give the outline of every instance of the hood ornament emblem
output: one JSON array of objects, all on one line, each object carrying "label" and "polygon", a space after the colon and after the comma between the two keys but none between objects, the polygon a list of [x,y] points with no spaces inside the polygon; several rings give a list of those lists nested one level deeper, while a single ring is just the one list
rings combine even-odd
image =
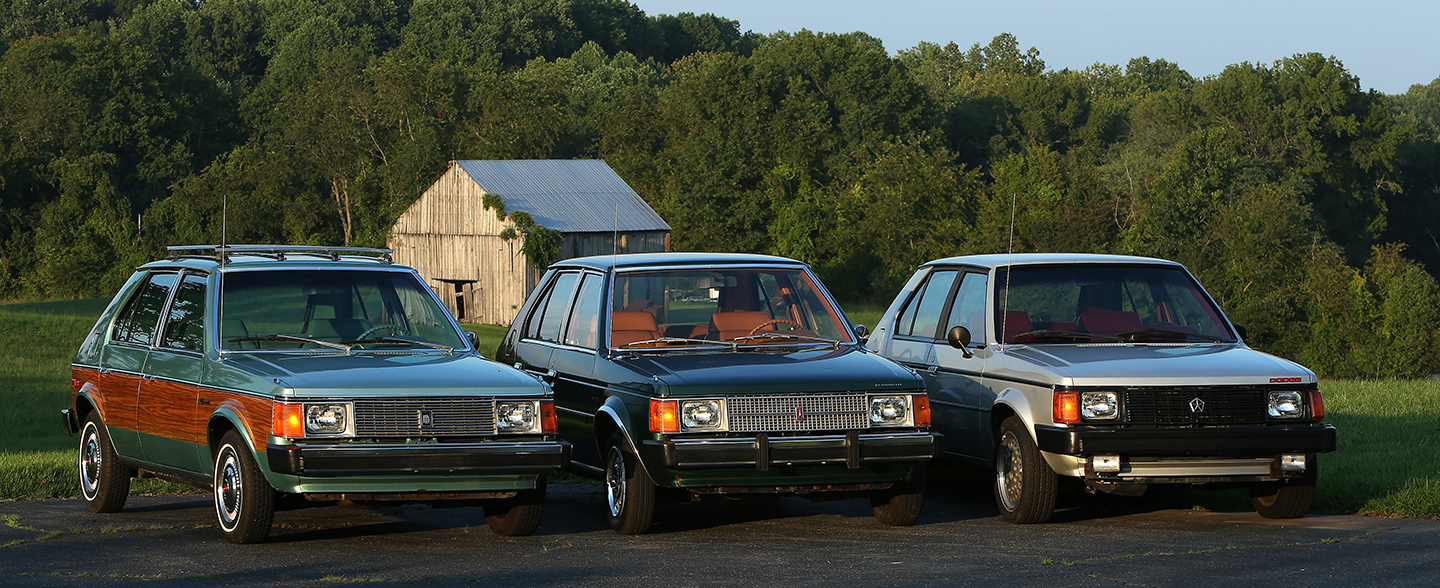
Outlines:
[{"label": "hood ornament emblem", "polygon": [[1197,397],[1189,401],[1189,407],[1192,413],[1199,413],[1204,411],[1205,407],[1204,401]]},{"label": "hood ornament emblem", "polygon": [[419,410],[417,413],[418,426],[421,428],[427,428],[433,425],[433,413],[429,410]]},{"label": "hood ornament emblem", "polygon": [[797,421],[803,422],[805,418],[804,410],[803,407],[799,407],[797,406],[795,410],[795,414]]}]

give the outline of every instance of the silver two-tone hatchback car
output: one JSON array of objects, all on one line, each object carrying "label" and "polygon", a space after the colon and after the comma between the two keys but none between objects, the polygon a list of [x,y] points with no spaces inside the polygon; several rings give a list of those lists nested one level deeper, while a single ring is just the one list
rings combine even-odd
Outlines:
[{"label": "silver two-tone hatchback car", "polygon": [[1059,476],[1080,478],[1090,491],[1136,496],[1153,483],[1248,487],[1257,512],[1272,519],[1304,516],[1312,502],[1318,473],[1316,454],[1335,450],[1335,428],[1323,422],[1324,404],[1315,373],[1299,364],[1251,349],[1243,342],[1243,330],[1233,324],[1184,267],[1171,261],[1139,257],[1071,254],[1000,254],[956,257],[924,263],[892,303],[867,343],[869,348],[917,371],[926,381],[935,430],[947,436],[946,457],[994,467],[996,503],[1004,519],[1018,523],[1045,522],[1054,511]]}]

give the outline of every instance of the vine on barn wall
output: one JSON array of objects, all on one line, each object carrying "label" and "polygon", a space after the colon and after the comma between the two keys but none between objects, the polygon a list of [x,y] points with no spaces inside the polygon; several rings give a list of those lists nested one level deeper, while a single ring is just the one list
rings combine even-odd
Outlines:
[{"label": "vine on barn wall", "polygon": [[528,263],[538,272],[542,272],[558,259],[563,232],[549,229],[537,223],[529,213],[522,211],[507,212],[503,198],[496,194],[486,193],[481,196],[483,209],[496,211],[497,219],[503,223],[509,216],[515,226],[505,228],[499,235],[502,240],[512,241],[523,237],[521,251],[527,258]]}]

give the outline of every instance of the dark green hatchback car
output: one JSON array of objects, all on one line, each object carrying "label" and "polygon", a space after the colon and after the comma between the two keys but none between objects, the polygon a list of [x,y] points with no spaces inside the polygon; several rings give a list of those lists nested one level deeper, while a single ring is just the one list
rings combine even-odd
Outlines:
[{"label": "dark green hatchback car", "polygon": [[816,499],[869,497],[878,520],[888,525],[913,525],[923,503],[925,463],[939,453],[939,436],[929,432],[930,412],[922,380],[913,372],[864,349],[843,314],[805,264],[785,258],[739,254],[669,253],[577,258],[552,265],[524,305],[500,347],[496,358],[552,383],[563,437],[573,445],[572,471],[605,480],[611,527],[621,534],[643,534],[651,525],[659,499],[693,500],[720,495],[801,495]]}]

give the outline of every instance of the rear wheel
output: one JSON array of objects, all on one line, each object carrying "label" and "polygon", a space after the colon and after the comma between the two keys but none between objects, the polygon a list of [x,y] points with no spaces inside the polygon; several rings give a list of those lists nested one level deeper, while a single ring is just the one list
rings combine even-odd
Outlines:
[{"label": "rear wheel", "polygon": [[621,433],[617,432],[611,436],[605,459],[605,472],[606,493],[610,525],[615,532],[625,535],[636,535],[645,533],[652,524],[656,503],[656,486],[637,457],[625,449],[626,443]]},{"label": "rear wheel", "polygon": [[132,470],[120,463],[99,413],[94,410],[88,414],[82,432],[78,453],[79,482],[87,508],[94,513],[111,513],[120,511],[128,496]]},{"label": "rear wheel", "polygon": [[1300,518],[1306,514],[1312,504],[1318,479],[1318,460],[1312,457],[1309,462],[1304,476],[1295,481],[1264,483],[1251,487],[1252,504],[1260,515],[1265,518],[1278,519]]},{"label": "rear wheel", "polygon": [[909,480],[899,482],[882,493],[871,498],[872,509],[877,520],[886,526],[911,526],[917,521],[923,507],[926,475],[926,464],[921,463],[914,466]]},{"label": "rear wheel", "polygon": [[527,536],[533,534],[538,528],[543,512],[547,488],[547,482],[543,475],[537,480],[535,489],[519,491],[515,497],[496,501],[484,507],[487,523],[493,533],[502,536]]},{"label": "rear wheel", "polygon": [[1044,522],[1050,518],[1055,508],[1057,496],[1058,476],[1048,465],[1031,438],[1024,422],[1017,417],[1013,416],[1006,419],[1002,424],[994,461],[996,473],[994,492],[997,506],[1002,517],[1011,523],[1024,524]]},{"label": "rear wheel", "polygon": [[229,542],[243,544],[263,541],[269,534],[275,509],[276,493],[260,471],[247,445],[238,432],[232,430],[223,435],[215,463],[213,485],[214,501],[220,528]]}]

